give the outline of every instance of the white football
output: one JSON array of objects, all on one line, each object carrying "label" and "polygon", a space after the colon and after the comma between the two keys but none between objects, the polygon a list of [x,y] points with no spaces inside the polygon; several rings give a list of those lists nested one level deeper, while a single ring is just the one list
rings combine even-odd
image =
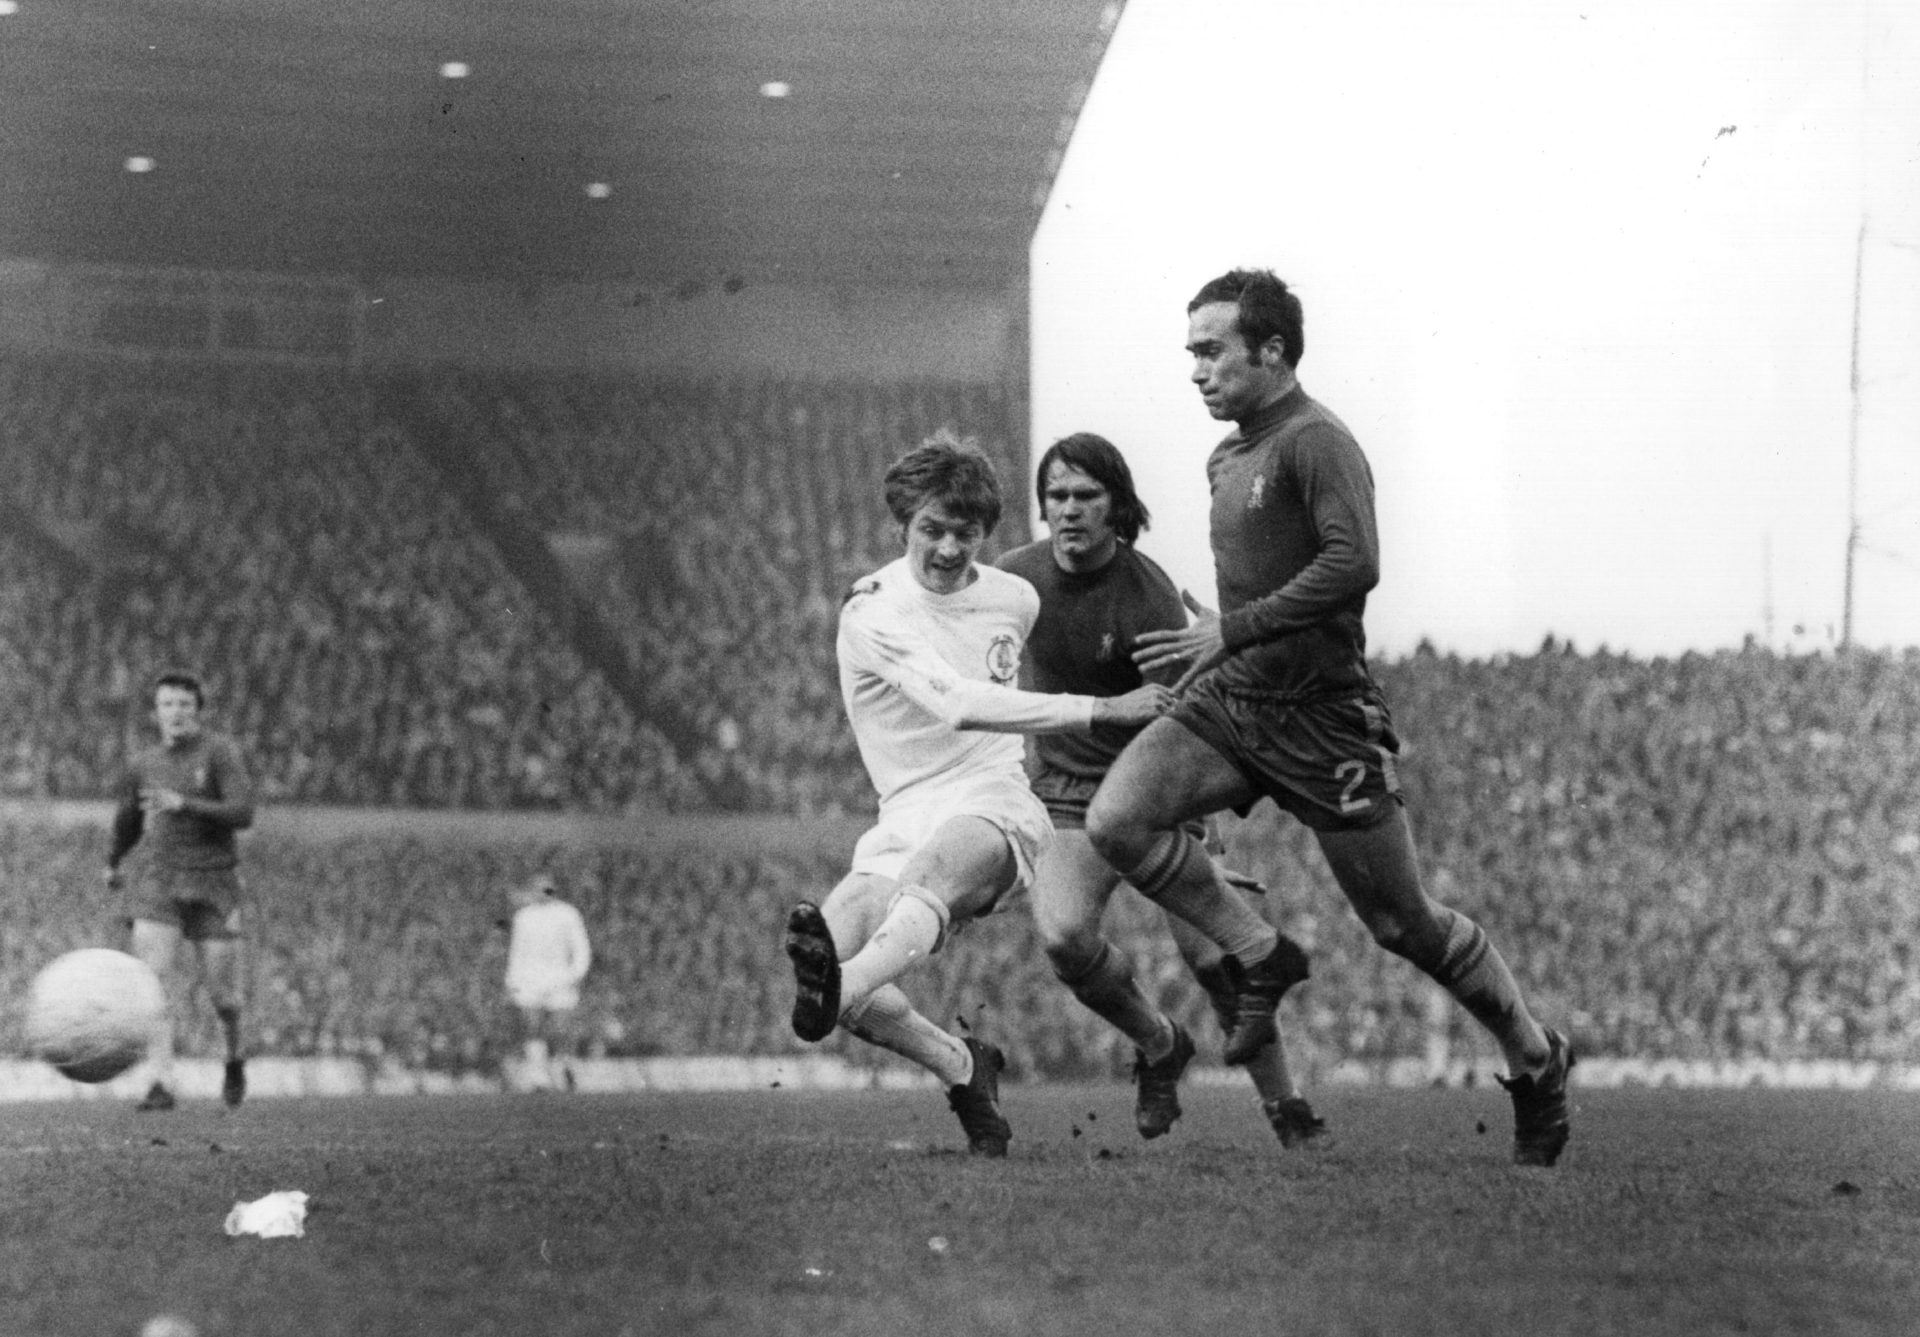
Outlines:
[{"label": "white football", "polygon": [[164,989],[157,975],[139,959],[120,951],[96,948],[73,951],[49,963],[33,980],[27,1000],[24,1031],[28,1054],[47,1062],[73,1080],[86,1083],[107,1082],[145,1057],[152,1033],[167,1011]]}]

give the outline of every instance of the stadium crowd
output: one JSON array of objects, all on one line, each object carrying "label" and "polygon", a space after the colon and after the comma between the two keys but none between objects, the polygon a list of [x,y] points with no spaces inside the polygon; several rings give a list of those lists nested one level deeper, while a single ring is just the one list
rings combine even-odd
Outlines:
[{"label": "stadium crowd", "polygon": [[[830,647],[840,588],[897,551],[873,483],[899,445],[949,423],[1007,459],[1006,404],[987,387],[806,383],[770,378],[668,383],[434,371],[400,388],[369,375],[272,368],[143,368],[14,356],[0,361],[0,667],[14,684],[13,727],[0,741],[0,796],[102,798],[146,720],[148,675],[159,665],[199,668],[213,691],[213,720],[248,748],[266,803],[607,812],[712,806],[817,815],[871,810],[838,702]],[[1910,1061],[1920,1025],[1920,654],[1780,654],[1762,647],[1651,660],[1550,642],[1534,653],[1473,661],[1423,650],[1375,665],[1408,746],[1402,769],[1415,830],[1438,894],[1495,928],[1524,989],[1592,1055]],[[817,853],[250,837],[244,864],[260,908],[254,1008],[263,1049],[484,1068],[505,1052],[498,891],[538,869],[553,871],[588,917],[599,958],[582,1011],[587,1044],[615,1054],[793,1052],[777,924],[792,901],[825,892],[842,868]],[[1316,952],[1315,978],[1288,1006],[1303,1055],[1383,1058],[1424,1053],[1438,1024],[1470,1047],[1468,1027],[1436,1016],[1425,981],[1364,942],[1303,834],[1264,808],[1230,833],[1231,861],[1270,884],[1272,913]],[[988,1027],[1019,1070],[1061,1074],[1122,1071],[1132,1056],[1053,981],[1019,910],[967,934],[923,979],[927,1015]],[[15,1002],[34,968],[63,947],[120,941],[98,874],[101,833],[21,819],[0,826],[0,871],[15,911],[0,942],[0,997]],[[646,689],[636,700],[576,643],[568,610],[539,595],[409,415],[426,411],[495,507],[554,540]],[[1185,1023],[1210,1034],[1208,1013],[1145,905],[1126,897],[1122,935]]]},{"label": "stadium crowd", "polygon": [[86,797],[106,793],[130,733],[143,726],[147,680],[157,666],[193,665],[208,678],[225,725],[249,740],[263,795],[274,800],[424,805],[612,807],[688,788],[668,749],[593,675],[458,512],[442,484],[372,411],[362,388],[337,374],[208,366],[141,371],[106,363],[0,362],[0,449],[16,507],[34,523],[35,550],[17,539],[6,548],[4,645],[27,699],[0,776],[7,793]]},{"label": "stadium crowd", "polygon": [[[1761,649],[1651,661],[1551,646],[1534,655],[1475,662],[1425,652],[1377,667],[1410,739],[1403,773],[1417,834],[1439,894],[1501,928],[1522,986],[1571,1026],[1584,1052],[1627,1058],[1912,1061],[1920,1022],[1920,807],[1920,655],[1780,656]],[[416,1063],[486,1066],[504,1051],[498,892],[540,868],[554,872],[593,925],[598,961],[581,1009],[587,1045],[613,1055],[793,1052],[777,924],[794,900],[822,893],[841,873],[840,856],[676,844],[669,849],[408,840],[294,841],[251,837],[245,861],[262,911],[256,991],[261,1040],[272,1052],[394,1054]],[[1440,1025],[1463,1054],[1478,1042],[1463,1020],[1432,1006],[1430,985],[1364,941],[1305,834],[1264,807],[1229,831],[1229,861],[1269,885],[1269,912],[1314,950],[1315,976],[1287,1005],[1304,1063],[1419,1057]],[[929,1016],[963,1017],[1004,1044],[1017,1070],[1058,1075],[1124,1072],[1132,1054],[1056,984],[1018,907],[963,936],[915,986]],[[115,941],[111,908],[94,889],[99,833],[11,824],[0,847],[0,873],[20,910],[0,949],[4,993],[16,997],[35,966],[66,946]],[[1147,905],[1127,892],[1116,905],[1121,937],[1177,1016],[1206,1035],[1211,1017]]]},{"label": "stadium crowd", "polygon": [[[729,806],[804,813],[857,811],[868,804],[865,776],[841,719],[832,646],[841,596],[853,580],[900,554],[900,538],[876,497],[874,483],[901,449],[943,426],[978,442],[1009,479],[1024,479],[1027,467],[1012,456],[1003,395],[987,386],[922,382],[884,384],[737,376],[712,382],[641,382],[586,375],[506,376],[442,370],[428,379],[427,398],[521,516],[550,536],[599,539],[598,556],[574,563],[574,578],[594,591],[626,651],[667,701],[690,702],[699,773]],[[1002,548],[1025,538],[1024,508],[1015,507],[999,537]]]},{"label": "stadium crowd", "polygon": [[[443,370],[405,378],[267,367],[169,367],[19,356],[0,359],[0,461],[13,481],[0,550],[0,655],[29,690],[21,729],[0,754],[0,794],[97,797],[143,717],[143,683],[155,664],[192,665],[208,677],[225,722],[252,742],[266,797],[291,802],[499,808],[690,807],[718,799],[738,808],[838,812],[864,802],[864,776],[839,724],[831,631],[842,588],[896,551],[870,483],[900,442],[949,424],[1006,456],[1003,405],[983,387],[803,383],[774,379],[662,384],[589,377],[497,377]],[[571,612],[515,570],[488,514],[513,515],[549,538],[594,537],[612,557],[575,574],[595,610],[610,622],[646,699],[626,699],[570,638]],[[420,406],[459,448],[445,461],[417,441]],[[476,515],[452,483],[476,479],[491,510]]]}]

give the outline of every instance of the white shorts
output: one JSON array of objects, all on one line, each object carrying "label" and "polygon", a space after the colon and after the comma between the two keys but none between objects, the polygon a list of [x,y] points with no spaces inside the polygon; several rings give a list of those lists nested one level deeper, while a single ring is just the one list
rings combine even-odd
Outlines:
[{"label": "white shorts", "polygon": [[1005,837],[1016,864],[1015,880],[1002,894],[994,909],[1030,887],[1038,857],[1053,835],[1052,823],[1045,807],[1022,778],[1018,784],[996,779],[970,788],[936,793],[882,809],[878,822],[857,841],[850,871],[898,880],[908,861],[943,824],[959,816],[976,817],[992,823]]},{"label": "white shorts", "polygon": [[508,993],[514,1005],[522,1009],[539,1009],[549,1011],[570,1011],[579,1007],[580,989],[576,983],[566,981],[550,982],[509,982]]}]

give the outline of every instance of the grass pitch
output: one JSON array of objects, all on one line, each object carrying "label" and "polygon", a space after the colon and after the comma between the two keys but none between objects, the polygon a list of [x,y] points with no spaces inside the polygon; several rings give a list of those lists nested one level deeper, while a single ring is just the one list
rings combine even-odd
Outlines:
[{"label": "grass pitch", "polygon": [[[198,1102],[159,1116],[103,1102],[0,1106],[0,1333],[10,1337],[133,1337],[156,1314],[181,1315],[204,1337],[526,1334],[972,1335],[1289,1334],[1905,1334],[1920,1330],[1920,1097],[1905,1093],[1576,1091],[1576,1139],[1555,1171],[1512,1167],[1506,1099],[1497,1091],[1325,1090],[1314,1095],[1335,1136],[1318,1150],[1283,1152],[1240,1087],[1200,1086],[1182,1093],[1188,1114],[1170,1137],[1148,1145],[1134,1135],[1127,1087],[1008,1087],[1015,1142],[1005,1162],[971,1159],[938,1091],[257,1101],[232,1114]],[[222,1233],[229,1207],[282,1188],[312,1195],[305,1238],[265,1240]]]}]

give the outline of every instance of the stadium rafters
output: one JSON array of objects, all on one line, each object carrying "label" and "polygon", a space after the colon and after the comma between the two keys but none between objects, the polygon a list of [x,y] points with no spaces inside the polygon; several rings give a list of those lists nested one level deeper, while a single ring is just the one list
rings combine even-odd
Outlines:
[{"label": "stadium rafters", "polygon": [[1016,277],[1067,139],[1122,7],[1120,0],[671,0],[637,5],[630,0],[348,0],[324,7],[278,0],[28,0],[0,24],[0,255],[41,261],[331,274],[367,279],[395,275],[524,281],[765,282],[999,289]]}]

